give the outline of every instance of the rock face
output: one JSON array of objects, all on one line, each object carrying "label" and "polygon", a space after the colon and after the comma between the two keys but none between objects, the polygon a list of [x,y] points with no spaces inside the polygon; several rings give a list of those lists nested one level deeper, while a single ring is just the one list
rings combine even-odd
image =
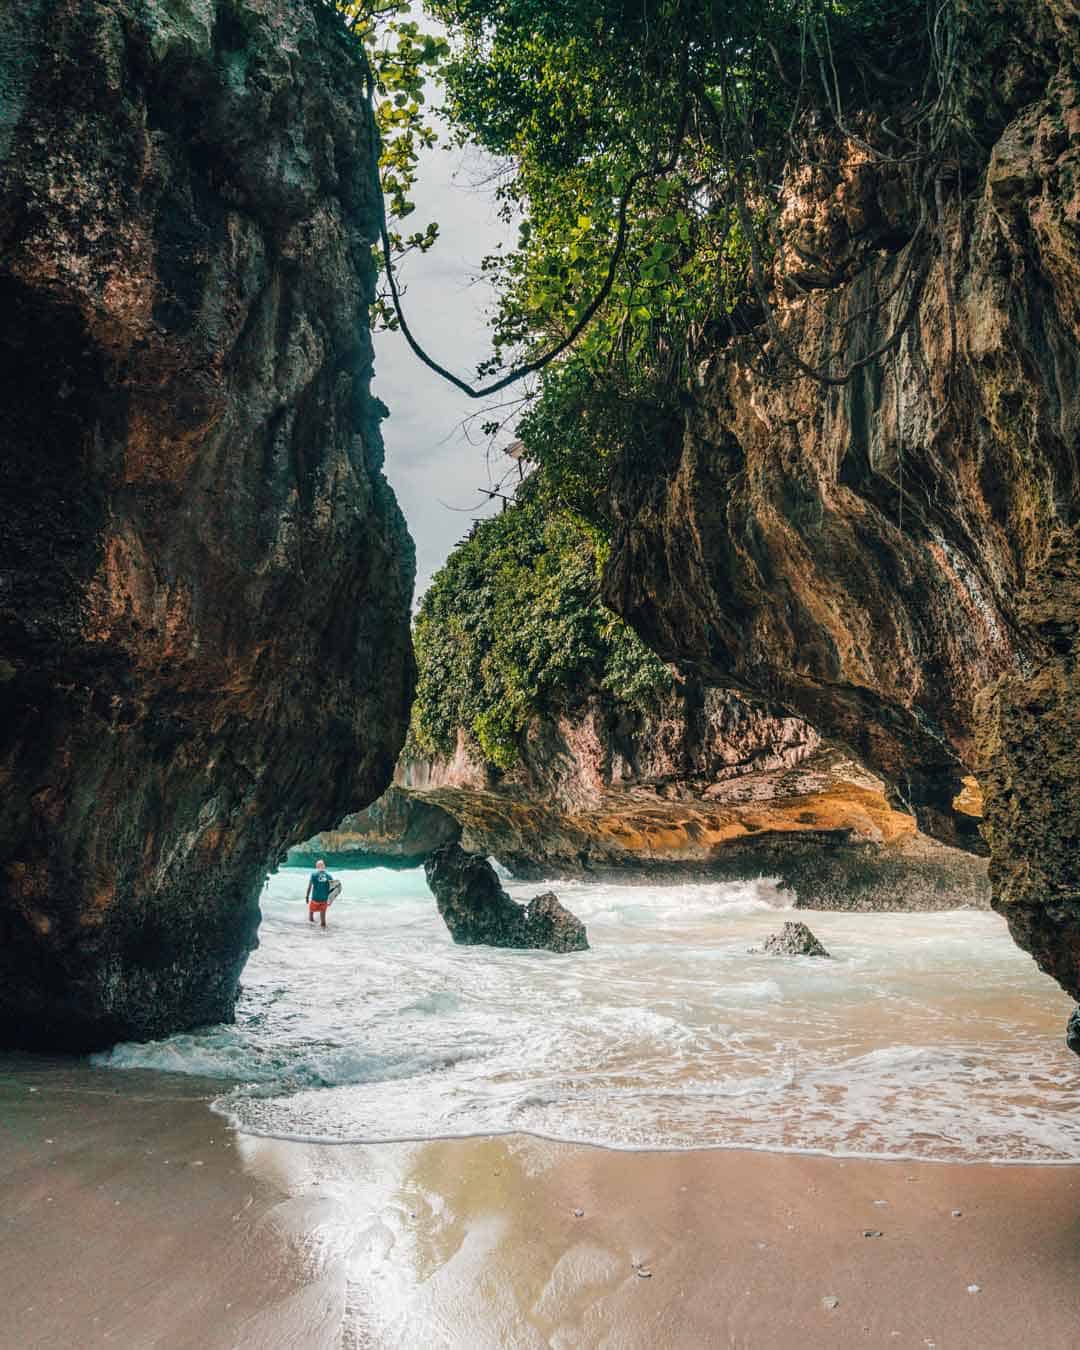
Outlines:
[{"label": "rock face", "polygon": [[858,910],[923,910],[989,906],[986,862],[918,835],[911,818],[888,807],[879,782],[844,759],[822,753],[783,774],[752,774],[724,785],[724,795],[701,798],[686,794],[667,798],[645,792],[605,791],[590,810],[567,812],[515,789],[438,788],[425,791],[392,789],[372,806],[289,851],[290,864],[309,866],[320,856],[336,867],[409,867],[421,864],[428,852],[451,840],[473,854],[493,857],[522,879],[552,876],[658,880],[777,878],[794,891],[798,908]]},{"label": "rock face", "polygon": [[941,230],[914,238],[918,205],[904,183],[852,144],[826,147],[788,188],[778,270],[797,252],[816,255],[830,280],[807,290],[775,276],[779,330],[807,362],[825,364],[838,343],[849,360],[886,342],[901,314],[902,296],[875,310],[869,301],[897,282],[909,260],[928,276],[912,324],[888,359],[867,365],[842,387],[827,387],[797,373],[778,381],[761,370],[781,357],[774,341],[733,340],[704,366],[681,436],[656,446],[646,469],[627,458],[613,491],[617,528],[605,582],[608,600],[664,658],[685,662],[716,684],[737,684],[786,707],[882,777],[893,800],[910,804],[923,830],[943,841],[978,849],[977,822],[954,805],[964,776],[976,771],[984,788],[996,899],[1018,941],[1073,994],[1080,994],[1080,798],[1076,792],[1078,561],[1080,553],[1080,93],[1074,55],[1080,48],[1080,11],[1072,0],[1002,3],[982,68],[992,71],[999,104],[976,121],[986,140],[980,171],[944,191]]},{"label": "rock face", "polygon": [[689,676],[649,714],[591,695],[580,706],[532,723],[522,743],[520,764],[503,774],[483,764],[462,733],[454,757],[434,762],[403,758],[396,777],[414,799],[440,806],[460,824],[463,848],[491,855],[519,877],[639,875],[728,879],[776,876],[795,890],[798,904],[816,908],[931,909],[989,905],[986,863],[919,835],[913,817],[889,806],[881,780],[825,746],[808,723]]},{"label": "rock face", "polygon": [[502,793],[543,802],[568,815],[597,808],[606,793],[641,790],[654,796],[682,798],[720,794],[727,781],[791,769],[820,748],[820,737],[805,721],[751,702],[728,690],[707,686],[691,675],[679,678],[672,692],[649,710],[639,709],[592,691],[578,705],[532,721],[520,743],[520,760],[510,771],[500,772],[481,762],[460,731],[454,757],[434,761],[403,758],[396,777],[403,787],[424,791],[449,787]]},{"label": "rock face", "polygon": [[517,877],[538,879],[546,876],[716,880],[776,877],[793,890],[799,907],[871,910],[947,909],[990,905],[986,862],[918,834],[912,817],[889,807],[881,782],[838,754],[822,751],[787,770],[750,774],[706,786],[672,782],[664,788],[604,789],[586,809],[568,810],[515,786],[430,788],[408,794],[414,801],[437,805],[458,823],[463,848],[495,857]]},{"label": "rock face", "polygon": [[[1032,578],[1020,604],[1021,617],[1043,641],[1042,655],[1022,674],[1006,678],[984,693],[978,722],[980,774],[987,801],[985,832],[991,847],[990,873],[994,889],[994,907],[1005,917],[1015,940],[1071,993],[1080,996],[1080,564],[1072,548],[1052,549],[1045,566]],[[1080,1051],[1074,1028],[1069,1043]]]},{"label": "rock face", "polygon": [[230,1017],[243,964],[255,941],[261,876],[289,842],[373,799],[387,785],[404,732],[413,674],[408,627],[413,549],[384,476],[366,318],[377,215],[376,150],[357,53],[331,10],[296,0],[31,0],[0,13],[0,534],[0,1040],[7,1044],[83,1048]]},{"label": "rock face", "polygon": [[669,880],[775,877],[795,891],[799,907],[861,910],[985,908],[990,904],[986,863],[917,835],[910,818],[890,809],[880,788],[848,762],[835,765],[807,764],[792,787],[806,787],[763,800],[667,800],[609,792],[594,810],[567,815],[542,802],[494,791],[442,789],[423,794],[424,802],[436,802],[461,825],[461,844],[470,851],[494,856],[517,877],[538,879],[547,876]]},{"label": "rock face", "polygon": [[804,956],[829,958],[830,954],[806,925],[800,922],[785,922],[780,932],[771,935],[765,940],[762,950],[764,954],[784,956]]},{"label": "rock face", "polygon": [[425,862],[427,881],[436,898],[439,910],[456,944],[519,948],[543,948],[562,953],[588,949],[585,926],[564,908],[551,892],[536,897],[526,906],[517,905],[502,889],[495,872],[485,858],[467,853],[457,843],[449,843],[434,851]]}]

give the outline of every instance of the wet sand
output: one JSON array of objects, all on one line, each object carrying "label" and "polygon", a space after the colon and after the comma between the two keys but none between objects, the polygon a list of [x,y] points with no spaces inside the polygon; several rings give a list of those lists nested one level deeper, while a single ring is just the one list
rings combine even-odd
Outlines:
[{"label": "wet sand", "polygon": [[315,1347],[489,1350],[596,1347],[617,1350],[718,1347],[912,1346],[917,1350],[1080,1345],[1080,1169],[852,1161],[747,1152],[620,1153],[517,1136],[420,1144],[323,1146],[238,1136],[206,1106],[217,1087],[189,1079],[10,1058],[0,1065],[0,1346]]}]

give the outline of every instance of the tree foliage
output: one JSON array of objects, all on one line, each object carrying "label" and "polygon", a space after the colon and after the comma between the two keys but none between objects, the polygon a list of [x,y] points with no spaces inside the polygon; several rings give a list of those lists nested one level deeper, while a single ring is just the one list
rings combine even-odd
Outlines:
[{"label": "tree foliage", "polygon": [[453,132],[504,158],[509,170],[500,189],[508,214],[523,213],[519,245],[507,257],[488,260],[502,298],[494,325],[495,355],[481,375],[499,369],[516,351],[563,337],[604,281],[623,193],[635,175],[645,173],[636,187],[621,265],[603,310],[573,349],[575,361],[606,365],[609,375],[648,371],[668,381],[682,373],[704,326],[731,315],[740,304],[761,305],[784,165],[801,152],[794,135],[799,115],[811,107],[847,130],[852,108],[873,103],[887,83],[904,92],[908,112],[893,121],[882,158],[936,172],[957,142],[955,0],[593,0],[432,0],[430,8],[451,32],[451,53],[443,65],[447,119]]},{"label": "tree foliage", "polygon": [[[521,437],[533,458],[571,472],[566,494],[572,498],[642,408],[673,412],[700,356],[733,333],[756,339],[761,367],[778,380],[802,373],[835,385],[898,344],[914,313],[942,218],[942,203],[980,146],[960,70],[960,53],[993,8],[986,0],[429,0],[429,9],[450,34],[450,50],[439,69],[446,93],[442,113],[453,136],[483,146],[505,166],[498,190],[508,220],[521,217],[517,246],[484,262],[497,290],[492,356],[477,375],[503,383],[521,368],[549,363]],[[807,126],[833,133],[837,156],[854,145],[902,184],[912,212],[886,247],[904,256],[899,282],[884,284],[870,305],[883,311],[885,336],[876,351],[855,351],[839,334],[835,351],[815,367],[790,345],[775,317],[776,296],[794,282],[784,275],[778,235],[784,175],[821,152],[827,137],[807,138]]]},{"label": "tree foliage", "polygon": [[[388,236],[392,256],[396,261],[413,251],[426,252],[438,239],[438,223],[433,221],[407,234],[400,225],[416,210],[412,196],[422,152],[437,145],[437,131],[427,103],[428,86],[450,49],[445,38],[423,30],[412,17],[408,0],[329,0],[343,17],[350,32],[362,44],[369,72],[369,92],[380,142],[379,176],[388,220]],[[376,295],[373,320],[377,326],[396,330],[399,322],[384,285]],[[378,267],[385,263],[380,247],[374,250]]]},{"label": "tree foliage", "polygon": [[505,770],[517,760],[521,737],[531,718],[576,706],[588,694],[601,691],[622,702],[645,707],[672,684],[668,670],[601,601],[595,540],[590,531],[564,512],[552,512],[534,484],[519,503],[477,526],[455,549],[424,595],[413,631],[419,674],[411,731],[413,750],[423,754],[452,754],[461,727],[489,762]]}]

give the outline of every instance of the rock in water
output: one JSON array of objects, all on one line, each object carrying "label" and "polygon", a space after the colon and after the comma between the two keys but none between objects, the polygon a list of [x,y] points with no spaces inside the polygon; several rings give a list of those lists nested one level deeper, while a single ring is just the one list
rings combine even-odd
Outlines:
[{"label": "rock in water", "polygon": [[828,952],[805,924],[798,922],[785,922],[780,932],[769,936],[763,945],[762,951],[767,954],[787,956],[800,956],[831,957]]},{"label": "rock in water", "polygon": [[441,914],[455,943],[519,948],[543,948],[558,952],[585,950],[588,944],[585,926],[564,907],[552,893],[542,894],[523,906],[512,900],[502,888],[494,870],[485,858],[467,853],[455,841],[436,849],[425,861],[425,873]]},{"label": "rock in water", "polygon": [[1071,1015],[1067,1024],[1066,1033],[1066,1042],[1069,1048],[1075,1053],[1080,1054],[1080,1006]]},{"label": "rock in water", "polygon": [[566,952],[589,949],[585,927],[581,921],[564,907],[554,893],[548,892],[533,898],[526,907],[526,923],[535,940],[530,945],[539,946],[557,952]]},{"label": "rock in water", "polygon": [[0,6],[0,533],[0,1043],[78,1050],[231,1018],[239,973],[255,940],[262,875],[289,844],[374,799],[387,784],[405,731],[412,673],[408,623],[413,548],[381,468],[380,405],[370,396],[371,350],[366,313],[375,282],[370,243],[378,234],[377,139],[365,99],[363,62],[332,7],[296,0],[35,0]]}]

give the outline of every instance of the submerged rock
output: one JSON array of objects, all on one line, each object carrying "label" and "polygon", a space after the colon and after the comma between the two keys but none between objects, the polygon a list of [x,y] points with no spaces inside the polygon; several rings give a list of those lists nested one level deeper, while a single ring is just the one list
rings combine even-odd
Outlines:
[{"label": "submerged rock", "polygon": [[436,899],[439,911],[456,943],[519,948],[543,948],[558,952],[587,950],[588,942],[584,924],[564,908],[553,893],[541,894],[524,906],[513,901],[502,888],[495,872],[486,858],[466,853],[455,841],[442,846],[429,855],[424,864],[428,883]]},{"label": "submerged rock", "polygon": [[788,956],[797,956],[830,957],[829,953],[806,925],[800,922],[785,922],[781,930],[767,938],[760,950],[765,954]]},{"label": "submerged rock", "polygon": [[231,1018],[241,969],[255,941],[262,876],[289,843],[376,797],[389,782],[407,721],[412,669],[408,624],[414,558],[403,520],[383,475],[367,316],[375,279],[370,244],[378,233],[377,139],[365,95],[363,62],[332,8],[302,0],[65,0],[0,6],[0,537],[0,1043],[77,1050]]}]

